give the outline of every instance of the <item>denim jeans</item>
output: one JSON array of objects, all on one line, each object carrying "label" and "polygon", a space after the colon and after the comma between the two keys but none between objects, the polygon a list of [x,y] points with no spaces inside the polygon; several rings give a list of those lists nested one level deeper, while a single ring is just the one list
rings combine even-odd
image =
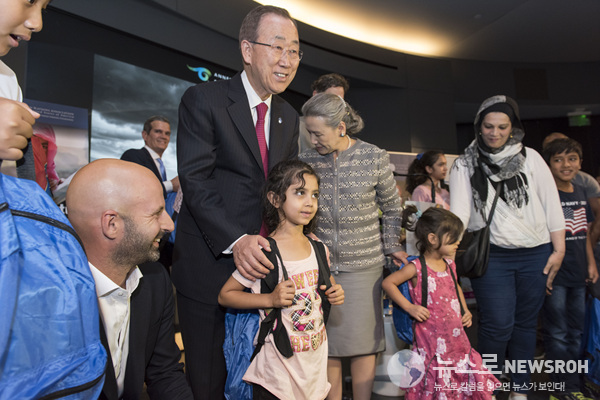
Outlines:
[{"label": "denim jeans", "polygon": [[[581,359],[581,342],[584,328],[586,288],[584,286],[572,288],[554,285],[551,296],[546,297],[542,311],[542,322],[546,360],[561,360],[565,361]],[[578,373],[553,373],[549,375],[553,382],[565,382],[565,392],[581,391]]]},{"label": "denim jeans", "polygon": [[[510,360],[533,360],[536,342],[537,318],[544,301],[547,276],[542,273],[552,249],[549,243],[532,248],[506,249],[491,245],[488,269],[483,277],[470,279],[477,302],[479,323],[477,349],[482,356],[495,355],[497,362],[493,371],[498,378],[504,365],[506,354]],[[529,391],[523,387],[530,383],[530,373],[526,371],[511,373],[513,391],[524,393]]]}]

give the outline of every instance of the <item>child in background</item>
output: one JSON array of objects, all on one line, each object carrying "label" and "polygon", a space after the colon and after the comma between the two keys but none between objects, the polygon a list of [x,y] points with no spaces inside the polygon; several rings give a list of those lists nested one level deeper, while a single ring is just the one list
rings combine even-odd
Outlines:
[{"label": "child in background", "polygon": [[[448,171],[446,156],[441,151],[428,151],[418,155],[409,166],[406,189],[411,195],[411,201],[432,202],[432,180],[435,191],[435,203],[448,210],[450,209],[450,195],[444,182]],[[421,175],[413,175],[415,174],[423,174]]]},{"label": "child in background", "polygon": [[[429,208],[419,218],[417,208],[409,205],[404,211],[402,217],[404,227],[415,230],[418,251],[424,256],[426,266],[422,266],[418,258],[386,278],[382,285],[388,296],[416,320],[413,350],[422,356],[426,367],[425,376],[417,385],[407,389],[405,400],[449,399],[491,399],[498,380],[484,368],[481,355],[472,348],[463,327],[469,327],[472,323],[472,316],[467,308],[462,290],[455,284],[456,276],[454,258],[464,226],[460,219],[449,211],[442,208]],[[427,268],[427,308],[422,305],[421,268]],[[397,286],[408,280],[413,304],[401,294]],[[461,304],[465,312],[461,318]],[[460,372],[467,370],[472,372]]]},{"label": "child in background", "polygon": [[[219,303],[226,307],[241,309],[259,308],[261,321],[265,318],[265,309],[282,308],[282,320],[290,339],[294,353],[293,357],[285,358],[277,349],[270,333],[265,344],[252,362],[243,379],[253,385],[253,399],[323,399],[327,396],[330,386],[327,380],[327,340],[320,297],[317,291],[318,264],[315,252],[306,235],[310,233],[318,207],[319,181],[315,171],[307,164],[297,160],[281,162],[270,171],[265,191],[263,215],[271,237],[275,240],[290,279],[284,281],[280,266],[280,282],[272,293],[261,294],[261,280],[251,281],[245,278],[236,270],[223,287],[219,295]],[[331,278],[332,286],[324,293],[332,305],[343,304],[345,291]],[[244,288],[250,288],[252,293],[246,292]]]},{"label": "child in background", "polygon": [[[27,139],[32,136],[32,126],[40,115],[29,108],[26,104],[22,103],[22,94],[13,71],[0,60],[0,160],[10,160],[14,161],[23,157],[22,149],[27,146]],[[45,9],[50,0],[0,0],[0,57],[5,56],[13,47],[17,47],[22,40],[29,41],[33,32],[39,32],[42,28],[42,10]]]},{"label": "child in background", "polygon": [[[598,276],[591,240],[587,234],[589,225],[594,219],[583,189],[571,181],[580,170],[582,158],[582,147],[575,139],[554,139],[544,147],[543,155],[550,168],[558,189],[566,224],[566,252],[560,269],[554,279],[551,292],[547,294],[542,311],[542,328],[547,360],[581,360],[581,342],[584,328],[586,281],[596,283]],[[553,383],[564,384],[564,392],[559,394],[551,394],[550,399],[556,400],[587,399],[582,393],[579,374],[574,373],[553,373],[549,375]]]}]

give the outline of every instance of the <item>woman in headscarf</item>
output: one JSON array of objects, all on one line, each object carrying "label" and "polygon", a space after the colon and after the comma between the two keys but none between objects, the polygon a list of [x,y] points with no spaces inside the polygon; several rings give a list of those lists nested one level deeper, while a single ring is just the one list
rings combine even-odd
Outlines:
[{"label": "woman in headscarf", "polygon": [[[471,279],[478,307],[479,324],[477,348],[484,357],[497,357],[494,361],[486,363],[496,365],[495,372],[499,375],[504,365],[505,355],[511,360],[533,360],[536,341],[537,318],[546,293],[551,294],[553,280],[561,264],[565,250],[565,224],[557,189],[547,164],[536,151],[522,145],[524,132],[516,102],[507,96],[499,95],[484,100],[475,118],[475,139],[453,165],[450,172],[451,211],[459,216],[469,231],[483,228],[497,189],[501,191],[491,223],[490,256],[487,271],[482,277]],[[511,374],[512,385],[510,399],[526,399],[530,377],[529,371],[518,371]]]},{"label": "woman in headscarf", "polygon": [[[385,349],[381,285],[386,254],[406,263],[406,255],[400,245],[401,203],[386,151],[353,137],[364,127],[363,121],[353,108],[338,95],[321,93],[314,96],[305,103],[302,110],[311,141],[315,148],[302,153],[299,158],[311,165],[321,178],[319,205],[315,235],[327,245],[331,252],[331,269],[336,281],[345,288],[345,304],[331,310],[327,326],[327,339],[329,343],[328,378],[332,386],[327,399],[342,399],[342,357],[349,357],[352,380],[353,399],[358,400],[370,399],[375,375],[377,353]],[[378,209],[382,211],[382,230],[379,221]]]}]

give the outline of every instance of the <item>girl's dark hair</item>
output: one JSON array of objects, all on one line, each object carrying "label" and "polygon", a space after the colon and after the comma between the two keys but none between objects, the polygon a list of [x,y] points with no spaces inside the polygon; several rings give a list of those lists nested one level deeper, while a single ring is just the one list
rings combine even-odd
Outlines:
[{"label": "girl's dark hair", "polygon": [[[424,254],[427,250],[436,250],[445,243],[453,243],[459,240],[463,231],[464,227],[461,219],[451,212],[441,207],[432,207],[428,209],[419,217],[417,208],[413,205],[409,205],[404,210],[402,214],[402,226],[410,231],[414,231],[417,241],[417,248],[420,254]],[[439,239],[439,243],[438,247],[434,249],[428,239],[429,233],[434,233]]]},{"label": "girl's dark hair", "polygon": [[[280,162],[273,167],[269,172],[268,178],[263,193],[263,218],[269,232],[273,232],[277,228],[281,222],[279,211],[269,200],[267,194],[272,191],[279,203],[282,204],[286,201],[286,191],[291,185],[299,182],[303,188],[305,186],[305,174],[315,176],[319,185],[320,183],[320,178],[309,164],[299,160],[290,160]],[[316,223],[316,218],[314,218],[303,228],[304,234],[312,233]]]},{"label": "girl's dark hair", "polygon": [[421,157],[417,156],[410,165],[408,169],[408,173],[409,175],[406,180],[406,189],[411,195],[416,187],[424,183],[428,180],[427,176],[410,176],[410,174],[422,174],[429,175],[426,170],[426,166],[432,167],[438,160],[440,156],[444,154],[443,152],[433,150],[422,153]]}]

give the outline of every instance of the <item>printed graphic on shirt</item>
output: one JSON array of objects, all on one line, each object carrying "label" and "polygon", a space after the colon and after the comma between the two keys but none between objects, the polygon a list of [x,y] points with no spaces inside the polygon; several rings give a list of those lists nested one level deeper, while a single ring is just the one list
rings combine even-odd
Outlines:
[{"label": "printed graphic on shirt", "polygon": [[564,217],[565,215],[566,232],[573,236],[578,234],[587,232],[587,220],[586,215],[585,202],[576,202],[580,203],[580,207],[575,208],[572,204],[566,204],[569,203],[576,203],[574,202],[562,202]]},{"label": "printed graphic on shirt", "polygon": [[321,299],[317,291],[318,279],[318,269],[314,269],[290,276],[296,287],[296,293],[290,311],[290,317],[292,324],[292,331],[289,333],[292,346],[294,352],[315,351],[326,339],[326,335],[322,312]]}]

